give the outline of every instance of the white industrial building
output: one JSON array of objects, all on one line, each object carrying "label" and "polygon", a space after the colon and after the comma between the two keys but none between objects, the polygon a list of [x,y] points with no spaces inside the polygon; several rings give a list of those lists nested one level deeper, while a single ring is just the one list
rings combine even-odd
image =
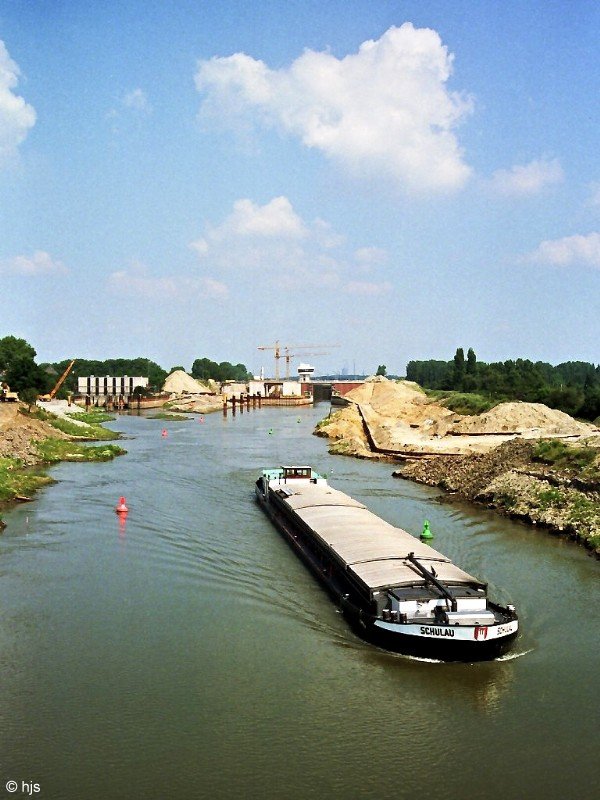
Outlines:
[{"label": "white industrial building", "polygon": [[81,395],[88,395],[92,397],[116,397],[120,396],[127,397],[133,395],[134,391],[137,387],[147,388],[149,380],[147,377],[115,376],[88,376],[78,378],[78,393]]}]

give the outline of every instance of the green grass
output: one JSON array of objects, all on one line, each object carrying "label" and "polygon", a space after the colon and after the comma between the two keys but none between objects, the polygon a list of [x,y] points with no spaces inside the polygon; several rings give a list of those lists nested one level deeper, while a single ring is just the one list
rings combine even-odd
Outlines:
[{"label": "green grass", "polygon": [[192,419],[189,415],[185,415],[170,413],[159,412],[159,413],[149,416],[148,415],[148,419],[156,420],[177,421],[188,421]]},{"label": "green grass", "polygon": [[0,458],[0,503],[4,504],[9,502],[18,496],[30,497],[41,486],[52,482],[51,478],[34,470],[27,469],[23,469],[21,462],[17,459],[11,458]]},{"label": "green grass", "polygon": [[46,463],[56,463],[60,461],[103,461],[110,460],[116,456],[127,452],[116,445],[87,446],[77,442],[51,438],[48,438],[37,443],[36,447],[41,459]]},{"label": "green grass", "polygon": [[[80,425],[75,422],[57,416],[41,408],[37,408],[29,412],[23,409],[20,410],[24,415],[36,418],[46,422],[55,428],[70,436],[85,440],[114,440],[119,438],[119,433],[102,427],[98,424],[94,424]],[[86,418],[88,415],[84,413],[80,415]],[[78,414],[72,416],[81,416]]]},{"label": "green grass", "polygon": [[542,439],[536,445],[532,454],[534,460],[551,465],[558,468],[575,471],[584,474],[587,478],[595,476],[600,479],[600,468],[598,463],[600,452],[597,448],[589,446],[571,446],[558,439]]},{"label": "green grass", "polygon": [[341,410],[333,413],[324,418],[317,423],[314,430],[319,430],[326,427],[336,421],[341,415],[342,411]]},{"label": "green grass", "polygon": [[565,494],[558,489],[553,487],[545,490],[541,490],[538,494],[537,500],[540,510],[544,511],[550,508],[565,508],[568,504]]},{"label": "green grass", "polygon": [[426,394],[430,397],[454,412],[463,415],[477,415],[489,410],[494,407],[500,402],[497,398],[493,399],[485,396],[473,393],[462,393],[453,391],[431,390],[426,390]]},{"label": "green grass", "polygon": [[115,416],[100,410],[95,410],[88,412],[78,412],[68,413],[68,416],[78,421],[80,421],[90,425],[98,424],[109,421],[113,421],[117,418]]},{"label": "green grass", "polygon": [[[0,457],[0,507],[7,505],[19,497],[31,497],[41,487],[53,482],[53,479],[36,468],[24,468],[20,460],[8,457]],[[86,446],[78,442],[49,438],[35,444],[41,459],[48,464],[52,464],[62,461],[106,461],[127,452],[115,445]],[[4,525],[0,524],[0,531]]]}]

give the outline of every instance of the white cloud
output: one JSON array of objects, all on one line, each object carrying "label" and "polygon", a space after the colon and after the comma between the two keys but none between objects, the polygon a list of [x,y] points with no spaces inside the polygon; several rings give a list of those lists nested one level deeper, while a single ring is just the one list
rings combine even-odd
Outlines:
[{"label": "white cloud", "polygon": [[282,288],[332,288],[343,286],[346,281],[352,281],[355,274],[364,272],[366,261],[373,267],[386,260],[387,254],[380,248],[361,248],[348,257],[343,250],[345,239],[337,234],[325,220],[318,219],[311,223],[305,221],[296,212],[287,197],[277,197],[261,207],[247,199],[235,201],[232,212],[218,225],[208,226],[203,237],[191,243],[190,247],[196,251],[203,265],[216,273],[236,273],[241,276],[251,273],[275,276],[277,285]]},{"label": "white cloud", "polygon": [[275,70],[243,53],[199,61],[195,79],[197,88],[203,95],[201,116],[230,124],[241,118],[280,129],[297,137],[308,147],[317,149],[363,176],[386,175],[413,191],[454,190],[463,186],[470,174],[454,131],[472,109],[471,98],[447,90],[446,83],[451,75],[453,58],[435,30],[415,29],[410,22],[398,28],[392,26],[377,41],[364,41],[357,52],[339,59],[330,53],[307,50],[287,68]]},{"label": "white cloud", "polygon": [[31,277],[47,275],[59,275],[68,273],[68,270],[62,262],[52,258],[46,251],[36,251],[30,256],[21,255],[0,262],[0,273],[22,275]]},{"label": "white cloud", "polygon": [[179,275],[157,276],[152,276],[143,264],[135,263],[129,269],[112,272],[108,279],[108,285],[110,290],[117,294],[135,296],[153,300],[180,302],[199,298],[225,299],[228,295],[228,289],[225,284],[207,277],[191,277]]},{"label": "white cloud", "polygon": [[387,261],[387,252],[381,248],[375,247],[362,247],[355,251],[354,256],[357,262],[366,268],[368,268],[373,265],[382,264]]},{"label": "white cloud", "polygon": [[515,165],[507,170],[498,170],[492,174],[491,184],[494,190],[501,194],[509,196],[522,196],[539,194],[545,187],[560,183],[564,178],[564,174],[558,159],[549,160],[544,159],[530,161],[527,165]]},{"label": "white cloud", "polygon": [[558,266],[569,266],[576,265],[600,268],[600,233],[594,232],[587,235],[575,235],[554,240],[547,240],[542,242],[535,251],[528,256],[527,260],[535,262]]},{"label": "white cloud", "polygon": [[123,105],[127,108],[137,111],[149,113],[152,110],[146,94],[142,89],[137,88],[125,94],[122,100]]},{"label": "white cloud", "polygon": [[284,197],[277,197],[263,206],[259,206],[248,199],[241,199],[234,202],[233,211],[218,227],[208,228],[205,237],[191,243],[191,247],[201,256],[207,254],[211,246],[217,243],[231,238],[280,240],[281,239],[299,239],[308,234],[301,219],[294,211],[288,199]]},{"label": "white cloud", "polygon": [[22,97],[14,94],[12,90],[16,87],[20,73],[18,66],[10,57],[4,42],[0,39],[0,165],[7,162],[16,155],[18,146],[22,143],[31,127],[35,124],[36,116],[34,109],[24,101]]}]

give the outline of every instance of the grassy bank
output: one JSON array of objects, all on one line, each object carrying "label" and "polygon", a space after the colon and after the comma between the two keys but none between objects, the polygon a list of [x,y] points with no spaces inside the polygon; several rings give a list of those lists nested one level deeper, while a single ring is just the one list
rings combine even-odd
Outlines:
[{"label": "grassy bank", "polygon": [[21,413],[30,418],[42,420],[69,436],[86,441],[105,441],[114,440],[120,437],[119,433],[102,427],[98,422],[108,421],[115,418],[101,412],[83,413],[76,413],[69,415],[83,423],[83,425],[76,422],[59,417],[40,408],[30,411],[22,409]]},{"label": "grassy bank", "polygon": [[173,413],[160,412],[155,414],[148,416],[148,419],[156,420],[173,421],[188,421],[192,419],[189,415],[185,415]]},{"label": "grassy bank", "polygon": [[[110,444],[95,446],[87,446],[77,442],[60,439],[48,438],[36,443],[40,459],[40,468],[25,468],[20,460],[15,458],[0,458],[0,509],[13,503],[20,498],[31,498],[39,488],[53,482],[52,478],[47,475],[40,469],[42,465],[49,465],[64,461],[93,462],[110,460],[115,457],[127,453],[121,447]],[[0,516],[0,530],[5,526]]]},{"label": "grassy bank", "polygon": [[[110,460],[127,451],[116,445],[105,442],[117,438],[119,434],[101,427],[98,423],[100,420],[97,414],[83,415],[86,425],[79,425],[72,421],[60,418],[41,409],[30,412],[23,408],[19,412],[37,425],[36,421],[46,423],[45,427],[38,424],[38,430],[43,430],[46,435],[38,439],[34,436],[24,445],[22,436],[18,445],[18,437],[12,440],[14,445],[8,453],[0,458],[0,509],[20,499],[28,499],[42,486],[52,482],[52,478],[43,472],[43,466],[55,464],[61,461],[93,462]],[[68,435],[69,439],[47,435],[49,430],[48,425]],[[17,424],[13,429],[15,434],[20,431],[27,430],[30,436],[37,430],[30,425],[26,429]],[[85,445],[83,441],[101,441],[97,446]],[[0,517],[0,530],[5,526]],[[37,466],[25,466],[25,463],[33,464]],[[105,414],[100,421],[106,421]]]},{"label": "grassy bank", "polygon": [[597,444],[571,445],[557,439],[543,439],[536,442],[514,439],[485,454],[465,455],[452,458],[433,458],[407,464],[395,475],[439,487],[472,501],[483,504],[499,512],[580,542],[600,557],[600,449]]},{"label": "grassy bank", "polygon": [[497,398],[493,399],[483,395],[472,393],[463,393],[454,391],[432,390],[425,390],[427,396],[435,400],[455,413],[463,415],[477,415],[487,411],[499,404],[503,400]]},{"label": "grassy bank", "polygon": [[33,469],[24,469],[22,463],[16,458],[0,458],[0,508],[19,497],[31,497],[36,490],[53,481],[50,477]]},{"label": "grassy bank", "polygon": [[113,421],[117,418],[115,416],[100,410],[95,410],[88,412],[77,412],[69,413],[68,416],[73,419],[87,424],[88,425],[94,425],[109,421]]},{"label": "grassy bank", "polygon": [[62,461],[84,461],[89,462],[110,460],[116,456],[126,454],[125,450],[118,446],[109,444],[96,446],[87,446],[75,441],[49,438],[36,444],[42,462],[46,464],[52,464]]}]

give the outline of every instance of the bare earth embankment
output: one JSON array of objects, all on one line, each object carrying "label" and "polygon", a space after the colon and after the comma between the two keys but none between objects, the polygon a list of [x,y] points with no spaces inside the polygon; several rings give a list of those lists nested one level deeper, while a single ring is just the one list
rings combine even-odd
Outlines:
[{"label": "bare earth embankment", "polygon": [[171,394],[171,399],[167,405],[170,410],[180,412],[205,414],[222,409],[222,399],[217,384],[211,381],[204,383],[195,379],[180,369],[169,375],[164,384],[163,391]]},{"label": "bare earth embankment", "polygon": [[432,400],[415,384],[373,378],[347,395],[352,404],[320,422],[314,433],[331,439],[330,452],[364,458],[385,458],[403,464],[395,475],[442,488],[467,499],[582,542],[600,557],[600,433],[595,427],[540,404],[515,402],[503,403],[480,415],[461,416]]},{"label": "bare earth embankment", "polygon": [[[30,413],[23,403],[0,403],[0,509],[10,503],[29,499],[40,486],[49,483],[51,479],[40,471],[30,468],[56,463],[60,461],[92,461],[109,460],[125,452],[121,448],[103,441],[101,445],[93,447],[86,446],[83,442],[114,439],[120,436],[90,421],[90,416],[83,414],[84,420],[75,420],[65,412],[75,413],[80,410],[75,407],[68,407],[66,401],[56,401]],[[0,530],[4,525],[0,519]]]},{"label": "bare earth embankment", "polygon": [[68,435],[55,428],[45,421],[32,417],[28,417],[20,413],[21,403],[0,403],[0,457],[5,457],[17,459],[25,466],[31,466],[41,463],[40,454],[36,443],[40,442],[48,438],[69,439]]}]

